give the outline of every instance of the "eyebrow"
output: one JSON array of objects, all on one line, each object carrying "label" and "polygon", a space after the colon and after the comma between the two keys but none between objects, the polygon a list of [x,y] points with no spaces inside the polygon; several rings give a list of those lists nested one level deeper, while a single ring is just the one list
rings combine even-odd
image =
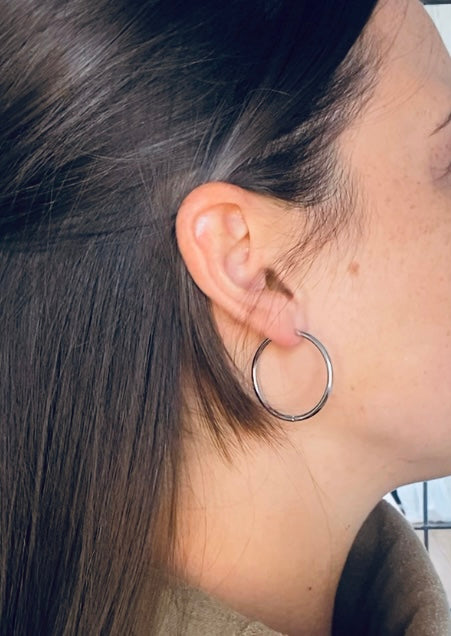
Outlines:
[{"label": "eyebrow", "polygon": [[451,123],[451,113],[449,113],[449,114],[443,123],[438,126],[431,134],[430,136],[432,136],[434,135],[444,128],[450,123]]}]

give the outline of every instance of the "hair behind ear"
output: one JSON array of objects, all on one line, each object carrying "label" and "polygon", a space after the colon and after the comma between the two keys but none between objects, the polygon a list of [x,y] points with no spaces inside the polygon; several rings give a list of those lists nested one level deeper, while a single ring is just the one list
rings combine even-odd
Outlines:
[{"label": "hair behind ear", "polygon": [[275,440],[278,424],[266,420],[225,350],[211,314],[211,304],[188,272],[176,246],[175,219],[183,199],[198,186],[213,181],[227,182],[246,190],[306,205],[317,229],[336,228],[339,215],[321,215],[314,206],[330,199],[339,189],[333,145],[374,76],[369,47],[352,51],[377,0],[330,0],[319,3],[195,0],[188,2],[117,0],[59,2],[55,0],[16,0],[3,3],[0,25],[0,270],[1,281],[0,328],[0,621],[4,634],[135,634],[138,601],[147,581],[146,633],[158,632],[158,603],[174,552],[178,474],[183,457],[181,445],[186,419],[184,382],[193,390],[212,438],[224,454],[230,453],[230,444],[250,436]]}]

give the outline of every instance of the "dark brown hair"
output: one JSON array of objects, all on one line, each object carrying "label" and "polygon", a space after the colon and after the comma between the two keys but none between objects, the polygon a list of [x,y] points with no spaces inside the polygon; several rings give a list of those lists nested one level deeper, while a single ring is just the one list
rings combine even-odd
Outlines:
[{"label": "dark brown hair", "polygon": [[16,0],[2,3],[0,27],[0,347],[0,633],[5,634],[135,634],[138,598],[146,580],[148,618],[146,633],[156,632],[158,604],[173,546],[183,412],[182,373],[187,371],[215,441],[225,451],[230,434],[268,436],[272,430],[245,389],[217,334],[207,300],[192,281],[177,250],[173,223],[183,198],[200,183],[221,180],[304,207],[318,236],[331,236],[344,220],[344,202],[352,200],[333,148],[337,138],[355,114],[373,73],[361,36],[377,0],[231,0],[223,4],[213,0]]}]

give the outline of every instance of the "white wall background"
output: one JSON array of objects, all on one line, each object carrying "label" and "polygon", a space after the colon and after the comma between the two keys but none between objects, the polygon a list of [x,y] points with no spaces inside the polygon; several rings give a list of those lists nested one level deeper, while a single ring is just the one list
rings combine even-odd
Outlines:
[{"label": "white wall background", "polygon": [[450,4],[435,6],[426,6],[426,8],[436,24],[449,51],[451,52],[451,1]]}]

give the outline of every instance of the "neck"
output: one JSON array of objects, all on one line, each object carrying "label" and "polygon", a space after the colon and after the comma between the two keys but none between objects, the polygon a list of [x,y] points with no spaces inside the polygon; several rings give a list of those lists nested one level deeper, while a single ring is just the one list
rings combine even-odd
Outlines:
[{"label": "neck", "polygon": [[182,487],[180,516],[181,556],[178,562],[184,579],[222,601],[235,610],[285,634],[317,636],[330,634],[336,589],[349,551],[361,525],[390,485],[383,477],[386,473],[367,452],[350,444],[340,444],[331,431],[324,437],[313,427],[300,428],[291,434],[288,441],[276,447],[261,442],[238,453],[229,465],[206,445],[197,444],[187,448],[186,475]]}]

